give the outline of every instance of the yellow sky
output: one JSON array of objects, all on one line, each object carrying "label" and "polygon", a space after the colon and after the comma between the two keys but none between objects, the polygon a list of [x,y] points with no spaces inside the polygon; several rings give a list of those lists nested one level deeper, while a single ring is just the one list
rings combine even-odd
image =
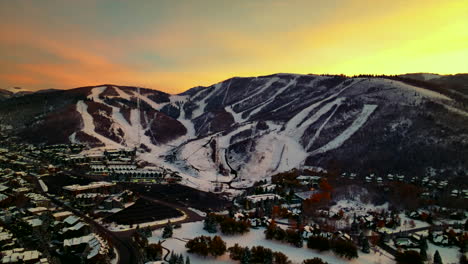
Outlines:
[{"label": "yellow sky", "polygon": [[4,20],[0,25],[0,88],[15,86],[33,89],[58,88],[62,89],[106,83],[146,86],[172,93],[178,93],[198,85],[209,85],[234,76],[253,76],[283,72],[295,73],[394,74],[417,72],[429,72],[445,74],[468,73],[468,1],[416,0],[332,0],[328,1],[298,0],[287,1],[267,0],[230,2],[209,0],[197,1],[142,1],[137,4],[124,1],[51,1],[22,0],[18,1],[1,1],[0,14]]}]

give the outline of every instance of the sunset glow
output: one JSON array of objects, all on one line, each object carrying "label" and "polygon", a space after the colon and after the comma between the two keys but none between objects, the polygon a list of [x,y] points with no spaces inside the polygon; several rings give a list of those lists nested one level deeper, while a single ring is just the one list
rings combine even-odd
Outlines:
[{"label": "sunset glow", "polygon": [[282,72],[301,73],[362,74],[396,74],[414,72],[429,72],[445,74],[468,72],[468,2],[455,0],[396,0],[267,1],[85,1],[20,0],[0,2],[0,13],[2,20],[0,27],[0,88],[18,86],[34,90],[51,88],[64,89],[106,83],[144,86],[172,93],[178,93],[198,85],[209,85],[234,76],[252,76]]}]

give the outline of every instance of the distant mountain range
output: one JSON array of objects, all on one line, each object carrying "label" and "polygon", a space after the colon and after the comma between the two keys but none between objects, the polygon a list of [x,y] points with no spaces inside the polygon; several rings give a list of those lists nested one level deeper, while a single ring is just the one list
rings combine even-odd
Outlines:
[{"label": "distant mountain range", "polygon": [[396,76],[356,76],[279,74],[244,78],[235,77],[207,87],[196,87],[176,96],[155,90],[132,87],[109,84],[6,97],[0,104],[1,123],[11,125],[14,132],[28,142],[50,144],[72,142],[87,144],[91,148],[115,148],[140,146],[140,158],[151,163],[176,169],[186,176],[188,184],[204,188],[218,177],[222,181],[228,181],[237,176],[251,183],[275,173],[303,166],[316,166],[331,170],[367,173],[372,172],[396,172],[411,175],[421,175],[432,168],[441,171],[443,175],[465,175],[468,167],[468,74],[444,75],[419,73]]}]

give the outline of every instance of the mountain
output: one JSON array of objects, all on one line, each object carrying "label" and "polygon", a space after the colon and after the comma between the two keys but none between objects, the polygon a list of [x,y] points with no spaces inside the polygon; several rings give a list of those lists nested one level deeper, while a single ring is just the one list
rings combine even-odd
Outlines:
[{"label": "mountain", "polygon": [[353,77],[325,75],[273,74],[275,75],[243,78],[235,77],[207,87],[196,87],[176,96],[155,90],[132,87],[108,84],[32,94],[6,100],[0,104],[1,121],[10,124],[18,135],[31,142],[51,144],[68,142],[83,143],[93,148],[115,148],[140,146],[140,158],[151,163],[178,170],[186,178],[187,184],[206,189],[210,181],[229,181],[235,178],[241,184],[247,184],[279,172],[302,166],[322,167],[331,170],[367,173],[371,172],[384,173],[389,172],[422,175],[431,168],[443,171],[447,176],[466,174],[468,163],[468,105],[465,75],[442,76],[427,79],[412,76],[364,76]]},{"label": "mountain", "polygon": [[47,89],[35,91],[33,91],[19,87],[9,87],[11,88],[4,89],[0,89],[0,101],[13,97],[18,97],[29,94],[38,93],[46,93],[54,91],[58,91],[58,89]]}]

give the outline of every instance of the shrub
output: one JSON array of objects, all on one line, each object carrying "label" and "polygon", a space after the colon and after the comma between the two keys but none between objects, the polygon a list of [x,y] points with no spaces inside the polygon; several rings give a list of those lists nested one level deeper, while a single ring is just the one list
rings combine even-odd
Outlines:
[{"label": "shrub", "polygon": [[354,245],[354,243],[340,239],[338,239],[334,241],[333,246],[333,250],[338,256],[347,258],[348,259],[358,258],[358,253],[356,245]]},{"label": "shrub", "polygon": [[302,262],[302,264],[327,264],[329,263],[324,261],[320,258],[315,258],[311,259],[307,259]]},{"label": "shrub", "polygon": [[202,256],[208,256],[209,254],[215,257],[223,255],[226,251],[226,245],[224,241],[218,235],[212,238],[207,236],[200,236],[188,241],[185,246],[188,250],[189,253],[193,253],[198,254]]},{"label": "shrub", "polygon": [[413,250],[409,250],[411,251],[406,251],[402,253],[399,253],[395,258],[397,264],[422,264],[424,263],[422,258],[418,252]]},{"label": "shrub", "polygon": [[312,249],[316,249],[320,251],[326,251],[330,250],[330,240],[324,237],[318,236],[311,236],[310,238],[309,236],[307,243],[307,247]]}]

